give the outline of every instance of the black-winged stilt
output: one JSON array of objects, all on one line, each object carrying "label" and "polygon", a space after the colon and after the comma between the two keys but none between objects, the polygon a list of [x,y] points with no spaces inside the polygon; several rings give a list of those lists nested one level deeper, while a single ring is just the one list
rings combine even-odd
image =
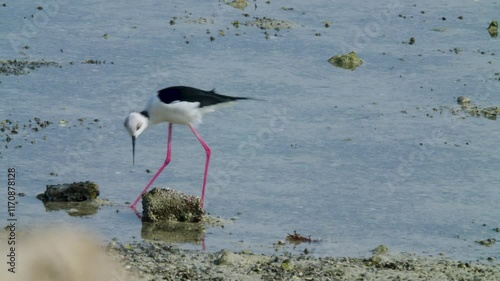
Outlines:
[{"label": "black-winged stilt", "polygon": [[207,91],[185,86],[175,86],[160,90],[157,94],[153,95],[149,101],[145,109],[141,112],[131,112],[126,119],[124,124],[132,138],[133,163],[135,163],[135,142],[137,137],[149,126],[165,122],[169,122],[166,160],[135,201],[130,207],[135,209],[142,196],[150,187],[163,170],[169,163],[171,159],[171,150],[172,128],[173,124],[180,124],[189,126],[206,151],[206,159],[202,191],[202,208],[204,204],[209,165],[210,161],[211,149],[195,128],[201,123],[203,114],[214,110],[219,105],[226,104],[233,101],[253,98],[227,96],[218,94],[213,90]]}]

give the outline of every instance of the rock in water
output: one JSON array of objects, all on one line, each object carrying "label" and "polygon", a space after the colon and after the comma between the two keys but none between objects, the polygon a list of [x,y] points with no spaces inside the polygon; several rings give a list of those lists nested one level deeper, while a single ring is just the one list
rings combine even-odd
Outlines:
[{"label": "rock in water", "polygon": [[341,55],[337,55],[329,59],[328,62],[335,66],[347,69],[354,70],[359,66],[363,64],[363,60],[353,51],[348,54]]},{"label": "rock in water", "polygon": [[248,4],[247,0],[234,0],[230,3],[227,3],[231,6],[238,9],[244,10],[248,5]]},{"label": "rock in water", "polygon": [[169,221],[192,222],[198,222],[202,219],[204,212],[200,198],[192,195],[187,195],[172,189],[166,188],[155,188],[143,195],[142,199],[143,209],[143,216],[141,220],[151,222]]},{"label": "rock in water", "polygon": [[45,202],[51,202],[55,201],[62,202],[80,202],[89,200],[97,198],[99,194],[99,188],[97,184],[89,181],[84,182],[75,182],[70,184],[48,185],[46,187],[46,191],[42,194],[37,195],[36,197],[41,200]]},{"label": "rock in water", "polygon": [[496,38],[498,35],[498,22],[494,20],[494,21],[491,22],[487,30],[492,38]]}]

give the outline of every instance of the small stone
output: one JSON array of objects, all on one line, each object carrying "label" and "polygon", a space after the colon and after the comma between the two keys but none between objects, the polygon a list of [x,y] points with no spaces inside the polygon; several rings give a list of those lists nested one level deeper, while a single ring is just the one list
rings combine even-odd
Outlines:
[{"label": "small stone", "polygon": [[466,106],[471,104],[472,102],[470,98],[465,96],[461,96],[457,98],[457,102],[459,105]]},{"label": "small stone", "polygon": [[372,250],[372,253],[376,255],[380,255],[388,253],[388,251],[389,251],[387,246],[385,245],[380,245],[378,246]]},{"label": "small stone", "polygon": [[235,259],[234,261],[236,255],[233,253],[227,250],[222,250],[220,254],[216,260],[215,259],[215,264],[218,265],[233,265],[235,261]]},{"label": "small stone", "polygon": [[281,266],[284,270],[288,270],[289,271],[294,269],[294,265],[290,259],[288,259],[284,261],[281,265]]},{"label": "small stone", "polygon": [[243,250],[242,249],[241,253],[247,255],[252,255],[253,253],[251,250],[247,249]]}]

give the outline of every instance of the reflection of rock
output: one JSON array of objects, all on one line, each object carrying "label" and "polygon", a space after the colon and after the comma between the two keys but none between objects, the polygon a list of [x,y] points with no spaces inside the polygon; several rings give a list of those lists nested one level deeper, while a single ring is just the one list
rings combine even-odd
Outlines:
[{"label": "reflection of rock", "polygon": [[203,224],[197,223],[186,222],[166,221],[161,222],[157,222],[153,223],[149,222],[143,222],[142,225],[141,236],[143,239],[154,240],[158,240],[170,243],[189,243],[198,244],[202,242],[204,228]]},{"label": "reflection of rock", "polygon": [[83,216],[96,214],[99,206],[95,205],[81,202],[44,202],[44,206],[47,212],[56,211],[62,211],[60,210],[66,211],[71,216]]},{"label": "reflection of rock", "polygon": [[491,37],[496,38],[498,35],[498,22],[494,20],[494,21],[491,22],[488,28],[488,31]]},{"label": "reflection of rock", "polygon": [[359,66],[363,64],[363,60],[359,58],[357,54],[353,51],[348,54],[342,55],[337,55],[333,57],[328,60],[331,64],[342,68],[354,70],[355,69]]},{"label": "reflection of rock", "polygon": [[87,181],[85,182],[75,182],[71,184],[49,185],[46,186],[46,191],[42,194],[37,195],[36,197],[41,200],[45,202],[50,202],[54,201],[63,202],[79,202],[97,198],[99,194],[99,190],[98,185],[92,182]]},{"label": "reflection of rock", "polygon": [[199,223],[186,222],[170,221],[148,222],[143,221],[142,224],[141,236],[143,239],[163,241],[169,243],[186,243],[199,244],[203,239],[203,234],[206,229],[215,227],[219,227],[223,228],[225,224],[233,222],[216,217],[205,215]]},{"label": "reflection of rock", "polygon": [[187,195],[172,189],[165,189],[155,188],[143,195],[142,199],[143,209],[143,215],[142,220],[148,222],[174,221],[185,222],[200,222],[204,214],[200,198],[191,195]]},{"label": "reflection of rock", "polygon": [[81,202],[44,202],[44,207],[47,212],[56,211],[65,211],[71,216],[86,216],[96,214],[100,206],[107,205],[111,205],[112,202],[98,198],[97,199]]}]

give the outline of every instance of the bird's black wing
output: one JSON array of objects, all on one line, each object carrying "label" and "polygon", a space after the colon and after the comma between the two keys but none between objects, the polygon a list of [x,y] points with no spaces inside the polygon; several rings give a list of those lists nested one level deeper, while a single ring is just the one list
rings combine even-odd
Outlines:
[{"label": "bird's black wing", "polygon": [[201,107],[203,107],[217,104],[222,103],[245,99],[250,99],[252,98],[240,97],[235,97],[227,96],[215,93],[215,90],[207,91],[191,87],[183,86],[175,86],[167,88],[158,91],[158,96],[160,100],[164,103],[168,104],[176,101],[199,102]]}]

